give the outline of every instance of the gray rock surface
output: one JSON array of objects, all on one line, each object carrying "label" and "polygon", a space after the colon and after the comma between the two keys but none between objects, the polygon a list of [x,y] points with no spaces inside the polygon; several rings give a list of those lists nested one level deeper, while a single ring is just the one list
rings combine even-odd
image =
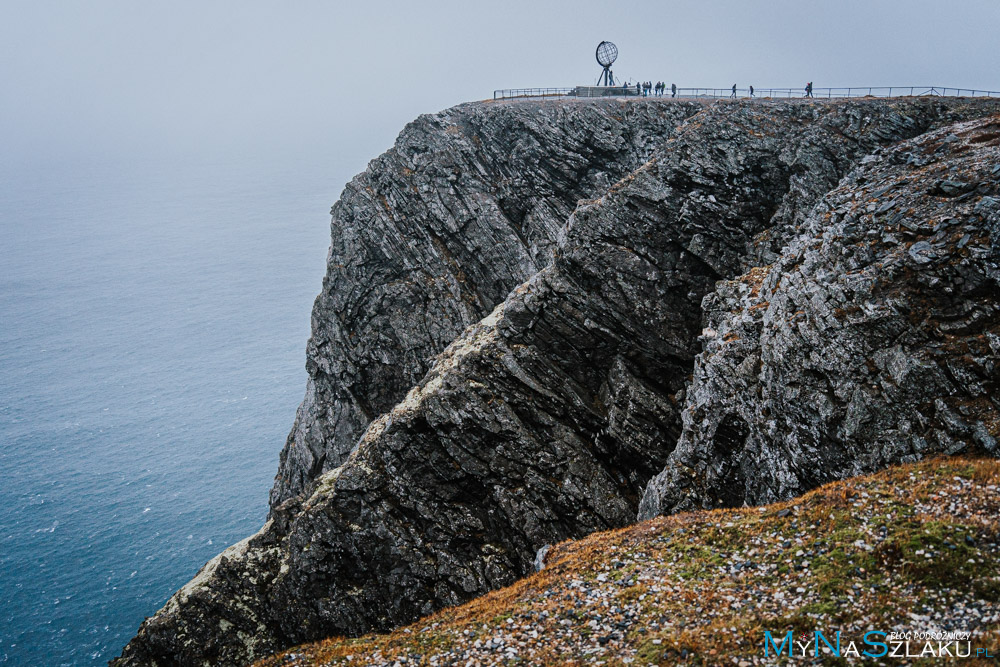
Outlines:
[{"label": "gray rock surface", "polygon": [[[391,627],[506,584],[532,571],[535,554],[543,545],[633,521],[647,483],[666,466],[689,418],[682,420],[691,372],[710,332],[703,335],[702,303],[723,303],[728,279],[762,270],[748,267],[781,260],[781,247],[813,229],[813,209],[858,163],[884,160],[880,149],[942,125],[1000,111],[998,103],[915,99],[890,101],[715,103],[682,120],[649,161],[593,199],[579,204],[557,235],[552,262],[520,285],[486,317],[464,330],[435,360],[427,374],[390,411],[374,419],[344,464],[320,476],[304,495],[292,495],[275,506],[262,532],[222,554],[141,627],[118,664],[238,664],[301,641]],[[942,202],[987,207],[976,188]],[[965,248],[981,248],[982,237],[969,233]],[[508,113],[487,103],[475,113]],[[924,238],[940,256],[948,247]],[[709,297],[720,280],[724,292]],[[393,236],[388,247],[406,246]],[[331,265],[346,261],[334,252]],[[921,153],[913,160],[939,160]]]},{"label": "gray rock surface", "polygon": [[788,246],[777,263],[752,269],[734,280],[722,282],[703,304],[707,322],[683,416],[684,430],[665,470],[649,485],[641,505],[640,518],[694,508],[761,504],[794,496],[823,483],[936,454],[970,452],[997,455],[1000,432],[1000,207],[996,198],[1000,183],[993,170],[1000,161],[1000,123],[997,116],[941,130],[877,153],[827,196],[808,214],[803,234]]},{"label": "gray rock surface", "polygon": [[348,184],[332,212],[332,239],[326,276],[312,313],[312,334],[307,351],[308,387],[282,454],[271,498],[272,507],[304,491],[316,477],[343,462],[370,421],[392,408],[427,371],[431,360],[467,327],[488,314],[512,289],[549,264],[557,235],[579,199],[596,196],[643,163],[685,118],[702,109],[701,103],[659,104],[651,101],[583,100],[461,105],[437,114],[422,116],[404,128],[394,146]]}]

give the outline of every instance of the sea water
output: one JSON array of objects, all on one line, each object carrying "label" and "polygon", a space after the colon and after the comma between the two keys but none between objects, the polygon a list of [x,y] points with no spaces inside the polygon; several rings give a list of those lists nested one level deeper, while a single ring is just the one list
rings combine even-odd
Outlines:
[{"label": "sea water", "polygon": [[0,663],[16,665],[102,664],[117,655],[145,617],[152,614],[210,558],[262,526],[279,452],[305,387],[304,358],[312,301],[320,289],[329,237],[329,208],[350,173],[330,157],[310,159],[148,160],[3,167],[0,177]]}]

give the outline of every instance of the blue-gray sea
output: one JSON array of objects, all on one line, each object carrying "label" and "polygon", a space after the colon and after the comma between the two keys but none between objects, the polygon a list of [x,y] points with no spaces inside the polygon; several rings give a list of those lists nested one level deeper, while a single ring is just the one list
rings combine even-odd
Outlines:
[{"label": "blue-gray sea", "polygon": [[279,453],[305,386],[304,358],[312,301],[320,289],[329,237],[329,208],[351,173],[331,157],[274,159],[144,160],[6,166],[0,172],[0,663],[16,665],[100,665],[117,655],[145,617],[152,614],[212,556],[261,527]]}]

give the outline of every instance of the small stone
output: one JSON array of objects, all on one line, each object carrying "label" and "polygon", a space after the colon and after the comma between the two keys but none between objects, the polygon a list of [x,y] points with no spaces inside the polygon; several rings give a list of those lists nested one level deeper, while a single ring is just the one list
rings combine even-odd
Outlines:
[{"label": "small stone", "polygon": [[967,182],[955,180],[943,180],[938,182],[931,192],[935,194],[943,195],[949,197],[954,197],[968,192],[974,189],[975,185]]},{"label": "small stone", "polygon": [[913,244],[908,251],[910,257],[919,264],[926,264],[934,260],[937,256],[929,242],[925,241],[920,241]]},{"label": "small stone", "polygon": [[896,206],[897,202],[895,199],[890,201],[883,204],[877,209],[876,213],[880,214],[892,209]]},{"label": "small stone", "polygon": [[976,205],[973,210],[976,214],[985,215],[992,211],[1000,209],[1000,200],[994,197],[988,196],[984,196]]},{"label": "small stone", "polygon": [[547,544],[538,549],[534,561],[534,568],[536,572],[539,572],[545,568],[545,558],[552,546]]}]

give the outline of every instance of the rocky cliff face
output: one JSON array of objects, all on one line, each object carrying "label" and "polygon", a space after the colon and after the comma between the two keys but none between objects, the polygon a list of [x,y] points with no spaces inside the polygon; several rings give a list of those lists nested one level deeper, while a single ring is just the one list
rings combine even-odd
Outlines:
[{"label": "rocky cliff face", "polygon": [[646,161],[686,118],[702,108],[699,103],[660,104],[650,101],[632,104],[604,100],[497,105],[469,104],[417,119],[406,127],[392,148],[349,184],[332,211],[332,242],[322,291],[315,303],[307,355],[308,387],[285,447],[271,497],[272,507],[305,490],[319,475],[341,464],[371,421],[391,409],[428,370],[431,360],[467,327],[488,314],[509,291],[549,264],[556,237],[579,199],[596,196]]},{"label": "rocky cliff face", "polygon": [[[535,551],[545,544],[634,521],[642,496],[643,513],[784,497],[827,479],[929,451],[991,445],[998,434],[991,389],[995,381],[997,277],[995,199],[997,149],[991,120],[959,126],[894,147],[940,127],[999,112],[997,102],[908,100],[688,104],[606,101],[596,108],[533,103],[463,106],[448,118],[521,118],[510,132],[550,115],[552,127],[620,115],[622,126],[664,119],[657,141],[617,154],[637,156],[655,144],[654,156],[592,200],[580,202],[562,227],[515,235],[508,215],[482,213],[506,234],[543,241],[514,243],[508,259],[476,260],[496,238],[472,207],[459,217],[467,222],[438,252],[426,219],[392,213],[455,186],[443,175],[428,192],[387,185],[394,199],[372,196],[380,168],[354,181],[336,211],[330,275],[355,276],[342,283],[328,279],[314,316],[311,389],[297,423],[314,425],[289,439],[270,520],[260,533],[219,556],[139,630],[119,664],[238,663],[311,638],[387,628],[508,583],[529,571]],[[459,334],[406,396],[371,423],[343,465],[309,480],[346,451],[337,423],[359,429],[376,411],[366,391],[386,402],[422,365],[394,370],[391,390],[379,395],[381,365],[359,380],[385,344],[387,359],[405,365],[412,325],[419,350],[430,350],[448,334],[420,311],[428,303],[470,319],[496,301],[491,313]],[[891,424],[907,443],[865,440]],[[503,283],[518,280],[516,267],[532,274],[502,300]],[[479,133],[445,129],[460,145]],[[398,286],[398,275],[440,276]],[[412,236],[421,239],[422,253],[408,255]],[[601,172],[595,152],[583,173]],[[876,390],[895,416],[881,415]],[[346,376],[354,389],[343,394],[336,383]],[[763,471],[789,451],[791,462]]]},{"label": "rocky cliff face", "polygon": [[760,504],[794,495],[823,483],[940,453],[977,452],[997,455],[1000,430],[1000,181],[1000,120],[996,117],[942,129],[871,156],[811,211],[799,236],[773,265],[755,267],[732,281],[721,282],[703,304],[707,323],[687,400],[682,435],[665,471],[647,489],[640,515],[646,517],[686,508]]}]

